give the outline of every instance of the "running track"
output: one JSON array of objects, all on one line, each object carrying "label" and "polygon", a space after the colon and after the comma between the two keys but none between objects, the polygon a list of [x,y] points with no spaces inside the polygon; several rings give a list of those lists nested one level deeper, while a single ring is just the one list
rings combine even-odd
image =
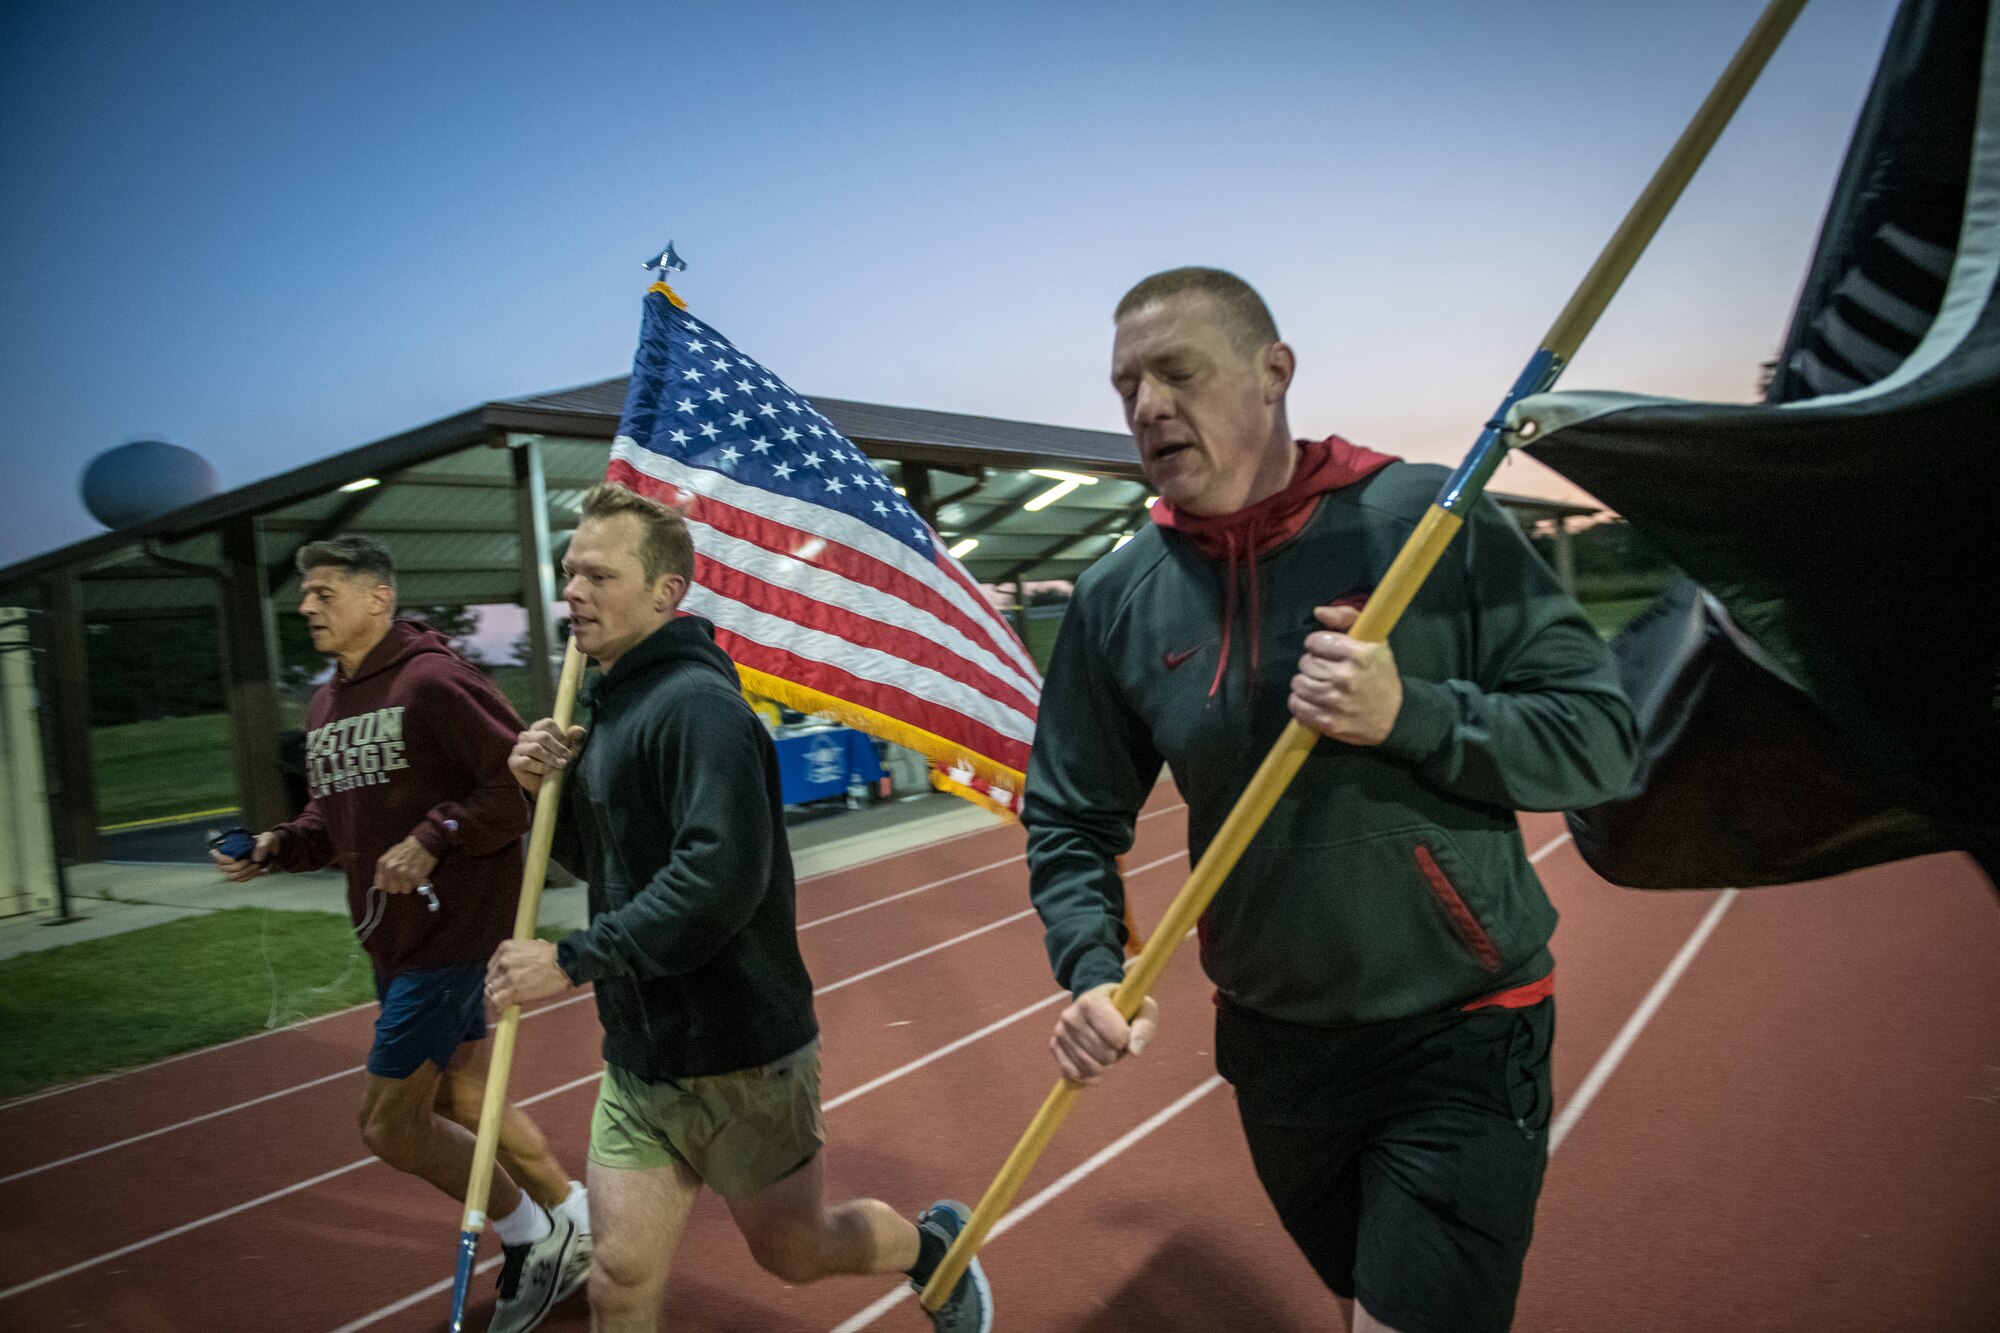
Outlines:
[{"label": "running track", "polygon": [[[1812,886],[1734,894],[1643,894],[1611,889],[1586,871],[1553,816],[1526,816],[1523,837],[1561,911],[1556,1143],[1516,1327],[1525,1330],[1989,1330],[2000,1327],[2000,903],[1962,857],[1931,857]],[[371,1014],[365,1008],[0,1108],[0,1330],[411,1330],[442,1329],[459,1213],[423,1185],[367,1161],[353,1126]],[[1054,1079],[1044,1043],[1057,1003],[1026,896],[1019,830],[995,828],[807,881],[798,897],[805,957],[821,992],[831,1191],[876,1194],[908,1212],[942,1194],[975,1200]],[[1082,1100],[984,1254],[999,1294],[999,1327],[1024,1333],[1333,1328],[1337,1316],[1258,1192],[1225,1088],[1212,1078],[1209,993],[1190,945],[1160,983],[1166,1030],[1149,1052]],[[792,1289],[756,1269],[721,1208],[705,1197],[692,1222],[669,1297],[669,1327],[737,1333],[927,1327],[889,1278],[848,1278]],[[572,1000],[543,1007],[524,1024],[513,1086],[579,1176],[598,1062],[593,1006]],[[1139,921],[1154,921],[1185,876],[1185,810],[1161,787],[1127,863]],[[576,1300],[544,1326],[578,1331],[588,1319]],[[482,1328],[490,1302],[490,1261],[469,1324]]]}]

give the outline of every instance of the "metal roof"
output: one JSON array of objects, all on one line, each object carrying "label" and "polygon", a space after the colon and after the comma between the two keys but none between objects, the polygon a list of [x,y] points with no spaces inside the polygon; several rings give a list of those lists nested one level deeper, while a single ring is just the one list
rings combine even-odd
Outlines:
[{"label": "metal roof", "polygon": [[[573,528],[584,491],[603,477],[625,392],[623,376],[575,388],[497,401],[0,569],[0,593],[19,601],[40,577],[74,569],[82,575],[82,606],[87,619],[138,618],[203,611],[215,605],[214,574],[221,564],[220,528],[247,517],[256,519],[258,554],[280,606],[292,582],[291,556],[300,544],[338,532],[363,533],[381,541],[397,559],[400,598],[411,605],[503,603],[524,601],[514,447],[533,439],[545,473],[549,528],[558,540]],[[973,543],[960,558],[975,578],[987,583],[1073,579],[1144,520],[1146,491],[1132,439],[1121,434],[817,397],[811,402],[900,485],[924,469],[938,530],[952,544]],[[1597,514],[1591,506],[1495,496],[1532,519]],[[1092,478],[1035,513],[1020,506],[1054,484],[1037,467]],[[377,483],[352,493],[340,489],[370,479]]]}]

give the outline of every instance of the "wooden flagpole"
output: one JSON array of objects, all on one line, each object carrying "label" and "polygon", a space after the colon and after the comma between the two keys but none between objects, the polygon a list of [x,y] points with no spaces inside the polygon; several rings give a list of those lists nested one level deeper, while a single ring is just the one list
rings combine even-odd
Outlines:
[{"label": "wooden flagpole", "polygon": [[[461,1333],[479,1235],[487,1221],[486,1212],[520,1015],[520,1005],[511,1005],[497,1023],[485,1087],[470,1178],[467,1186],[449,1329]],[[513,937],[522,941],[535,939],[541,896],[548,864],[565,770],[560,769],[545,775],[536,796]],[[567,736],[585,660],[572,635],[566,650],[553,714],[558,730]]]}]

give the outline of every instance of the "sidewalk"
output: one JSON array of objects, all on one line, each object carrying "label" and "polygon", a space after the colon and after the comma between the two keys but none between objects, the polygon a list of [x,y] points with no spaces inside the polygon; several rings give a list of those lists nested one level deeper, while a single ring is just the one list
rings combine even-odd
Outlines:
[{"label": "sidewalk", "polygon": [[[72,920],[59,923],[31,915],[0,919],[0,959],[129,931],[207,912],[247,906],[306,911],[346,913],[344,877],[330,871],[270,876],[245,885],[228,884],[211,868],[185,864],[108,862],[70,867],[68,879]],[[799,880],[999,824],[1000,819],[957,798],[928,791],[852,811],[809,812],[787,830]],[[543,927],[578,928],[587,920],[586,888],[581,884],[544,890],[539,921]]]}]

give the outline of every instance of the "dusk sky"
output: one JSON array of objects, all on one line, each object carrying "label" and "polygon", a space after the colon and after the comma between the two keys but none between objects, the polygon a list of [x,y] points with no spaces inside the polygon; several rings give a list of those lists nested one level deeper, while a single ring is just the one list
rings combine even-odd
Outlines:
[{"label": "dusk sky", "polygon": [[[144,436],[197,449],[230,488],[494,399],[591,382],[629,368],[647,256],[672,237],[691,265],[677,284],[696,312],[801,389],[831,396],[1114,430],[1123,428],[1106,379],[1112,305],[1135,279],[1186,262],[1230,267],[1261,288],[1301,363],[1291,422],[1417,459],[1455,462],[1761,9],[1759,0],[1171,4],[249,4],[15,0],[0,12],[0,310],[0,455],[14,484],[0,566],[101,531],[77,496],[80,470],[99,451]],[[1893,12],[1891,0],[1814,0],[1563,384],[1742,401],[1778,345],[1845,144]],[[1503,489],[1568,494],[1553,475],[1516,460],[1496,483]]]}]

